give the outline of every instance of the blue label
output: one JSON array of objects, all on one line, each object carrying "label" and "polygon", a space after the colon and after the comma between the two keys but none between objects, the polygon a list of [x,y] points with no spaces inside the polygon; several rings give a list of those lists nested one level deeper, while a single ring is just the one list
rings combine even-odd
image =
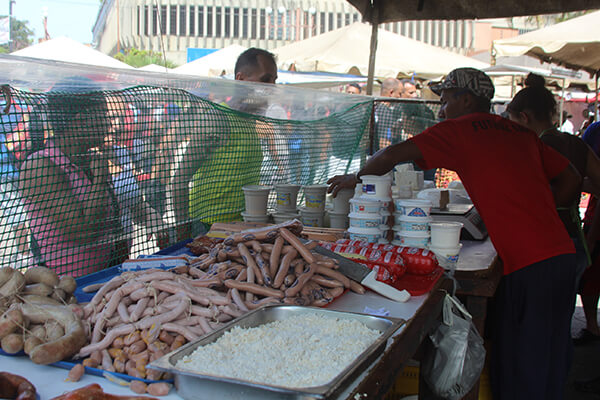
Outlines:
[{"label": "blue label", "polygon": [[409,216],[427,217],[427,213],[424,212],[423,209],[419,208],[420,207],[416,207],[407,215]]},{"label": "blue label", "polygon": [[373,184],[363,184],[362,189],[363,193],[372,194],[376,194],[375,185]]}]

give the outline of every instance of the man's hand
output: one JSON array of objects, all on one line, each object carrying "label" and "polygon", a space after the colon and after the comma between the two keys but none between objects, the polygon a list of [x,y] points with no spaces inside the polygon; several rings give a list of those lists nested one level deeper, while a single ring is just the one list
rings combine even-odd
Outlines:
[{"label": "man's hand", "polygon": [[338,192],[342,189],[347,188],[355,189],[357,183],[359,182],[355,174],[349,174],[345,175],[338,175],[331,178],[326,182],[330,185],[327,192],[332,193],[333,197],[336,197]]}]

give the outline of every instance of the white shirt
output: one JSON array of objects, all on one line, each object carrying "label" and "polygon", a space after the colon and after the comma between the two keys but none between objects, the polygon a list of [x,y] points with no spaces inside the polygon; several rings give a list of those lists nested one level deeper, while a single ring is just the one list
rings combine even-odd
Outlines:
[{"label": "white shirt", "polygon": [[570,119],[566,119],[561,127],[560,131],[565,132],[570,134],[574,134],[574,126]]}]

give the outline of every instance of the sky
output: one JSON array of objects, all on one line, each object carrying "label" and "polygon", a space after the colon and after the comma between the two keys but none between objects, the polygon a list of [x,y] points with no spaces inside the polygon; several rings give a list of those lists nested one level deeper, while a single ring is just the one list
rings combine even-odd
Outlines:
[{"label": "sky", "polygon": [[[14,0],[13,9],[13,15],[16,19],[28,21],[28,27],[34,31],[33,36],[34,44],[44,35],[43,20],[44,8],[47,8],[48,24],[48,31],[51,38],[65,36],[82,43],[87,44],[92,42],[92,28],[95,22],[101,4],[101,0]],[[0,15],[8,15],[9,11],[9,0],[0,0]]]}]

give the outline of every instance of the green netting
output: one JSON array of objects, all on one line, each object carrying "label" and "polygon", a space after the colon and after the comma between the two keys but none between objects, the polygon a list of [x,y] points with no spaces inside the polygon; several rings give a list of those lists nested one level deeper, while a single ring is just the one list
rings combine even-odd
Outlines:
[{"label": "green netting", "polygon": [[[330,176],[358,169],[367,152],[369,126],[373,101],[355,103],[345,108],[331,106],[327,112],[318,111],[314,119],[306,118],[312,111],[308,104],[290,106],[288,99],[276,102],[257,95],[249,102],[239,102],[232,96],[212,102],[181,89],[141,86],[120,90],[75,93],[61,91],[58,84],[52,92],[36,93],[9,88],[4,94],[4,105],[8,105],[8,112],[2,119],[1,173],[2,217],[0,224],[0,263],[16,267],[43,264],[63,273],[82,275],[116,264],[126,258],[149,253],[199,233],[211,223],[240,220],[244,205],[243,185],[289,183],[304,185],[325,182]],[[294,119],[296,110],[302,110],[302,117]],[[269,199],[270,209],[274,206],[274,195]],[[232,107],[252,112],[235,111]]]}]

